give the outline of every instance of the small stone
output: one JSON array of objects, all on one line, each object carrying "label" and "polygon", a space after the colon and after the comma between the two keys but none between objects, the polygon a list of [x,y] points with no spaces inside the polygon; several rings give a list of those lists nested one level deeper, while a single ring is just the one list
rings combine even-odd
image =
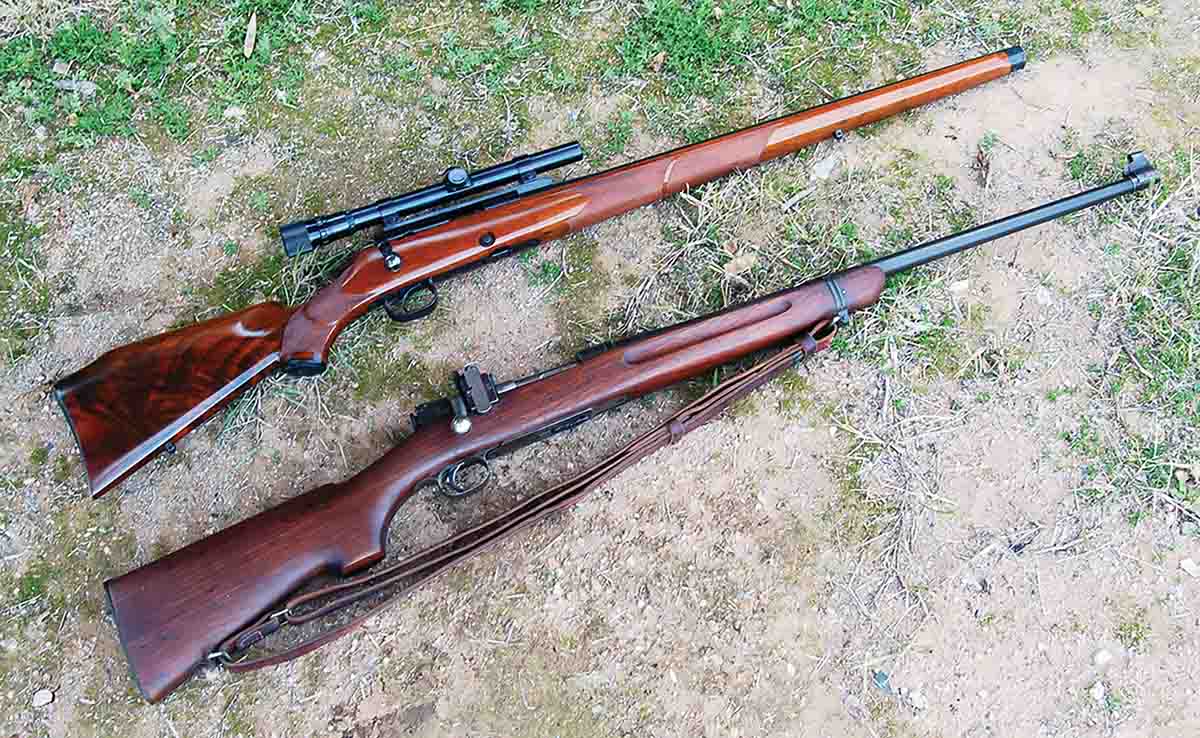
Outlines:
[{"label": "small stone", "polygon": [[1038,304],[1042,306],[1050,306],[1053,302],[1053,297],[1048,289],[1044,286],[1039,286],[1035,292],[1035,299]]},{"label": "small stone", "polygon": [[914,710],[921,711],[925,710],[928,706],[928,701],[921,691],[917,690],[911,690],[907,696],[907,700]]},{"label": "small stone", "polygon": [[736,276],[750,269],[757,263],[757,255],[752,251],[746,250],[733,258],[724,265],[723,269],[726,274],[730,276]]},{"label": "small stone", "polygon": [[812,176],[816,179],[824,180],[830,178],[837,169],[842,159],[841,154],[836,152],[816,163],[813,168]]},{"label": "small stone", "polygon": [[59,76],[65,76],[69,73],[70,67],[66,61],[62,60],[57,60],[54,64],[52,68],[53,73]]},{"label": "small stone", "polygon": [[59,80],[54,82],[54,86],[58,89],[65,91],[78,93],[82,98],[86,99],[95,95],[98,88],[95,83],[87,80]]},{"label": "small stone", "polygon": [[1196,577],[1200,577],[1200,566],[1191,558],[1186,558],[1180,561],[1180,568],[1189,575],[1194,578]]},{"label": "small stone", "polygon": [[236,106],[231,106],[223,111],[222,117],[226,119],[235,119],[233,118],[241,119],[245,118],[247,112],[243,108]]},{"label": "small stone", "polygon": [[986,700],[989,696],[989,692],[986,690],[981,690],[977,693],[980,699],[984,699]]},{"label": "small stone", "polygon": [[1093,664],[1098,667],[1103,667],[1112,661],[1113,657],[1112,653],[1105,649],[1099,649],[1094,654],[1092,658]]},{"label": "small stone", "polygon": [[51,704],[54,700],[55,695],[50,689],[41,689],[34,694],[32,700],[32,706],[38,709],[43,708]]},{"label": "small stone", "polygon": [[954,293],[961,293],[968,290],[970,284],[969,280],[964,279],[962,280],[958,280],[950,284],[949,290]]},{"label": "small stone", "polygon": [[35,127],[33,132],[36,139],[40,142],[45,141],[48,137],[48,133],[47,129],[44,125],[40,125]]},{"label": "small stone", "polygon": [[1092,699],[1098,703],[1104,703],[1106,694],[1106,690],[1103,682],[1098,681],[1090,688],[1089,693]]},{"label": "small stone", "polygon": [[1195,522],[1187,521],[1181,527],[1181,531],[1183,535],[1190,536],[1195,536],[1200,535],[1200,525]]}]

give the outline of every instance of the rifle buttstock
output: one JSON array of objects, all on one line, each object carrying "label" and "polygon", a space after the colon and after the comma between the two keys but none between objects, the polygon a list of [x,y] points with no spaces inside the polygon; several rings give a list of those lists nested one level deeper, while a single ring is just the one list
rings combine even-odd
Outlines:
[{"label": "rifle buttstock", "polygon": [[278,364],[282,331],[292,311],[276,303],[265,303],[108,351],[94,362],[55,383],[54,392],[72,430],[83,458],[93,498],[102,494],[236,398],[241,392],[259,381]]},{"label": "rifle buttstock", "polygon": [[359,477],[346,483],[324,485],[131,572],[104,582],[113,618],[136,684],[147,701],[158,702],[188,678],[218,647],[222,639],[253,622],[310,579],[324,573],[345,574],[378,561],[383,555],[383,538],[390,513],[408,491],[378,490]]}]

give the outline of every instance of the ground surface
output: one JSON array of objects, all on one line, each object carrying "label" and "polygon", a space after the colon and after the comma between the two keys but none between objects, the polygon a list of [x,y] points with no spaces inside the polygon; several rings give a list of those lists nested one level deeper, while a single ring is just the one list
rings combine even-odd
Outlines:
[{"label": "ground surface", "polygon": [[[0,245],[4,249],[0,450],[0,735],[403,735],[1174,736],[1200,732],[1200,582],[1187,559],[1200,560],[1200,218],[1200,9],[1192,0],[912,3],[866,0],[657,0],[644,4],[493,0],[485,4],[167,0],[0,3]],[[1110,180],[1130,149],[1143,147],[1165,175],[1154,191],[1012,238],[891,285],[885,303],[860,316],[828,353],[610,483],[596,496],[417,594],[337,646],[250,677],[207,672],[158,707],[137,698],[102,604],[101,581],[318,484],[351,476],[406,432],[408,412],[468,359],[507,377],[550,366],[591,341],[688,317],[863,258]],[[375,314],[340,339],[334,371],[315,381],[272,380],[99,502],[88,500],[76,450],[47,387],[113,346],[266,299],[302,299],[342,252],[283,265],[272,228],[279,223],[418,187],[451,163],[482,165],[572,139],[589,149],[580,174],[1016,42],[1030,48],[1029,68],[1016,76],[615,220],[527,255],[451,280],[434,318],[401,328]],[[406,506],[390,533],[395,552],[430,542],[612,450],[699,391],[699,384],[641,402],[504,462],[499,487],[458,506],[424,496]]]}]

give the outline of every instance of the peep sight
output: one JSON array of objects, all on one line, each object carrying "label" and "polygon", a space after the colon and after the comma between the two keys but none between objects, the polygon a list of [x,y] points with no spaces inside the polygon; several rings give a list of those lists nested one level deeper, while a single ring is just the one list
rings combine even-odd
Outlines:
[{"label": "peep sight", "polygon": [[[279,228],[284,250],[290,258],[367,227],[383,223],[389,237],[397,237],[469,212],[503,202],[554,185],[553,179],[537,175],[583,159],[583,150],[577,142],[572,142],[472,172],[460,167],[451,167],[445,171],[441,182],[396,197],[383,199],[367,206],[289,223]],[[514,187],[480,197],[471,197],[489,190],[505,187],[514,183]]]}]

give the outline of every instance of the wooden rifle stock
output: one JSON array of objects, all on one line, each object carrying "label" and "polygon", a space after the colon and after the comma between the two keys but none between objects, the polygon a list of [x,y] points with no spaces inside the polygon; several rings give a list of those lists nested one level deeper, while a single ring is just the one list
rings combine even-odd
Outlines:
[{"label": "wooden rifle stock", "polygon": [[473,417],[471,430],[459,436],[446,421],[423,426],[379,460],[346,482],[322,486],[124,575],[105,583],[120,638],[142,695],[153,702],[161,699],[183,682],[223,640],[277,606],[296,589],[321,573],[347,575],[381,560],[390,519],[416,489],[448,467],[558,427],[567,427],[615,404],[661,389],[763,348],[778,345],[847,308],[856,311],[877,301],[885,280],[883,270],[864,265],[834,277],[848,304],[840,306],[827,279],[816,280],[729,310],[640,337],[636,337],[504,394],[489,413]]},{"label": "wooden rifle stock", "polygon": [[270,303],[114,350],[57,383],[54,388],[79,444],[93,495],[98,497],[223,407],[272,370],[281,369],[299,376],[323,372],[334,339],[348,324],[377,304],[423,287],[436,296],[433,282],[471,265],[503,256],[517,249],[554,239],[732,172],[787,154],[844,132],[982,84],[1024,67],[1024,51],[1015,47],[941,69],[547,189],[359,252],[341,275],[304,304],[290,310]]}]

